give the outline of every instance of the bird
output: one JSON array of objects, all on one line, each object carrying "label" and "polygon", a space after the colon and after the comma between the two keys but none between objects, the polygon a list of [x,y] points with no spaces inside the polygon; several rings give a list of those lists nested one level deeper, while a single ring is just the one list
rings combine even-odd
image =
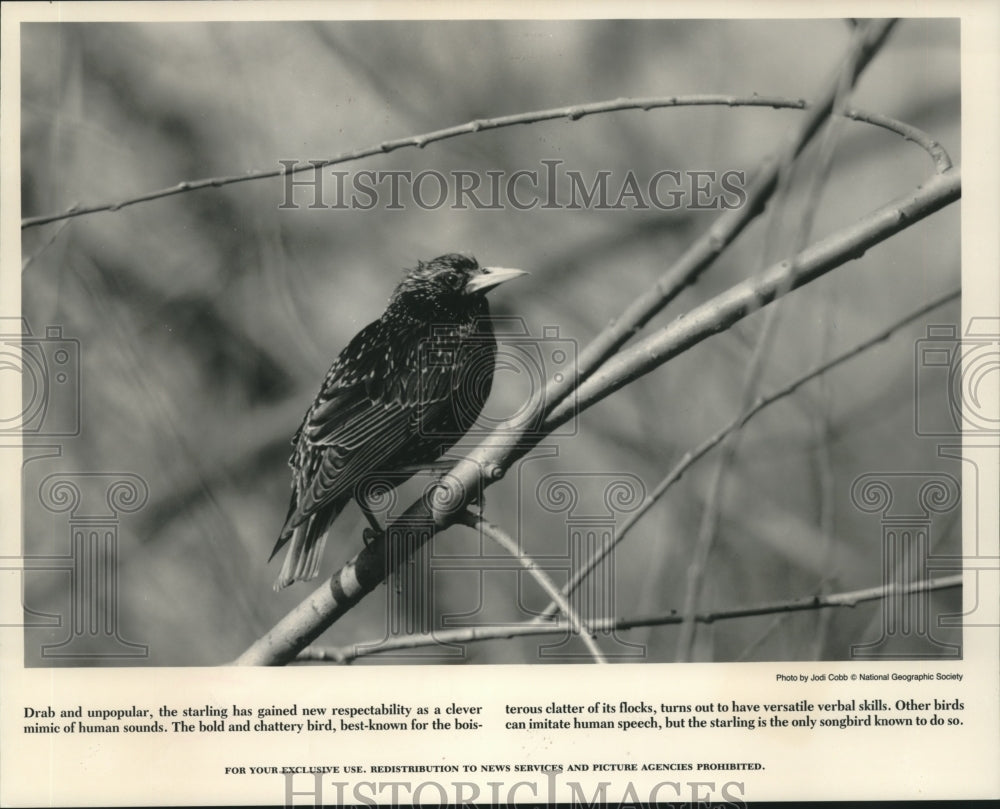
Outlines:
[{"label": "bird", "polygon": [[473,256],[451,252],[428,261],[418,261],[395,287],[381,316],[360,330],[333,361],[316,396],[294,436],[288,464],[292,472],[292,492],[288,512],[269,561],[287,544],[286,555],[274,586],[275,591],[316,576],[332,522],[354,498],[376,532],[380,529],[359,487],[374,476],[394,476],[396,486],[422,466],[432,464],[473,426],[481,413],[492,388],[497,346],[486,293],[526,272],[504,267],[481,267]]}]

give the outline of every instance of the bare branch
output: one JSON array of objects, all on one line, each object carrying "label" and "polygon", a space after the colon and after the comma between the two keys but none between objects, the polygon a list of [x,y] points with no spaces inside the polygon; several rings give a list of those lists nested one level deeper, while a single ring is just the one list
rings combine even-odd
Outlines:
[{"label": "bare branch", "polygon": [[[766,107],[777,109],[797,109],[810,111],[810,118],[803,129],[796,153],[808,142],[815,130],[814,120],[821,121],[830,114],[830,98],[824,97],[815,107],[801,99],[773,96],[738,96],[718,94],[693,94],[682,96],[613,99],[476,120],[443,129],[386,141],[341,153],[331,158],[279,169],[249,170],[244,173],[183,181],[172,186],[152,191],[114,202],[73,206],[65,211],[22,219],[21,229],[100,212],[115,211],[137,204],[198,190],[221,187],[243,182],[281,177],[389,153],[404,148],[423,148],[431,143],[489,130],[559,119],[577,121],[587,116],[627,110],[648,111],[661,108],[689,106]],[[941,172],[948,158],[941,145],[916,128],[881,115],[853,111],[853,119],[897,132],[928,151]],[[895,21],[872,22],[862,44],[857,66],[859,73],[881,45]]]},{"label": "bare branch", "polygon": [[[693,94],[683,96],[624,98],[543,110],[469,122],[449,128],[379,143],[339,154],[334,157],[270,170],[250,170],[242,174],[183,181],[174,185],[111,203],[101,203],[86,206],[76,203],[63,212],[24,218],[21,224],[22,229],[100,212],[114,212],[126,207],[175,195],[249,181],[279,178],[381,155],[407,147],[423,148],[430,143],[483,131],[564,118],[572,122],[587,116],[629,110],[651,111],[657,109],[697,106],[758,107],[810,111],[815,108],[805,100],[775,96],[745,96]],[[898,134],[927,151],[933,160],[938,173],[952,166],[945,149],[928,134],[911,125],[880,114],[853,109],[843,113],[853,120],[876,126]]]},{"label": "bare branch", "polygon": [[[836,367],[858,356],[890,338],[896,331],[922,318],[935,309],[949,302],[960,299],[961,290],[954,290],[911,313],[857,346],[818,366],[779,389],[765,396],[759,397],[750,408],[740,414],[728,424],[685,454],[669,473],[664,477],[641,505],[625,519],[615,535],[614,541],[599,550],[579,569],[575,572],[562,591],[564,596],[570,595],[579,585],[618,544],[623,541],[635,525],[686,471],[731,433],[741,428],[760,411],[790,395],[812,380],[823,377]],[[559,608],[554,602],[549,604],[536,620],[549,618]]]},{"label": "bare branch", "polygon": [[[558,624],[526,622],[501,626],[457,628],[388,639],[375,644],[346,647],[307,647],[298,656],[295,662],[315,661],[349,663],[359,658],[379,653],[431,646],[442,643],[455,644],[562,633],[566,630]],[[722,610],[697,614],[693,620],[705,624],[741,618],[834,608],[853,608],[859,604],[897,596],[952,589],[962,586],[962,573],[912,583],[904,587],[892,584],[827,595],[816,595],[798,599],[774,602],[753,607]],[[620,619],[602,618],[589,621],[593,629],[604,632],[620,631],[642,627],[676,625],[683,622],[683,616],[676,611],[660,615]]]},{"label": "bare branch", "polygon": [[[551,380],[548,386],[545,413],[549,413],[572,391],[639,331],[648,322],[712,265],[716,259],[763,210],[776,187],[781,167],[792,162],[805,148],[831,113],[844,75],[843,69],[838,69],[825,88],[819,101],[809,109],[806,119],[790,144],[764,160],[746,189],[746,203],[719,216],[707,232],[693,243],[656,282],[590,343],[578,358],[576,365],[561,381]],[[851,77],[856,78],[880,49],[894,24],[892,20],[874,20],[869,23],[861,37],[855,37],[842,62],[852,66]]]},{"label": "bare branch", "polygon": [[774,265],[759,275],[735,286],[678,318],[669,325],[642,340],[604,364],[579,387],[575,402],[566,401],[556,407],[545,420],[543,428],[551,432],[579,412],[712,335],[728,328],[749,314],[789,292],[820,277],[843,263],[846,258],[859,258],[869,249],[923,218],[959,199],[961,195],[961,175],[958,167],[942,174],[933,176],[923,186],[870,213],[857,222],[812,245],[793,258]]},{"label": "bare branch", "polygon": [[[43,253],[51,247],[68,223],[68,220],[64,220],[60,224],[49,236],[41,246],[33,253],[24,257],[22,261],[22,273],[24,273],[33,262]],[[69,210],[72,211],[76,209],[78,203],[74,203]]]},{"label": "bare branch", "polygon": [[145,193],[116,202],[74,206],[63,212],[21,219],[22,229],[70,218],[108,211],[114,212],[129,206],[193,191],[221,187],[243,182],[283,177],[309,171],[317,171],[330,166],[382,155],[405,148],[423,148],[431,143],[490,130],[562,119],[573,122],[592,115],[630,110],[648,111],[662,108],[694,106],[759,107],[806,110],[810,108],[806,100],[775,96],[738,96],[718,94],[691,94],[693,95],[616,99],[554,108],[472,121],[438,130],[386,141],[341,153],[331,158],[268,170],[251,170],[238,174],[184,181],[169,187]]},{"label": "bare branch", "polygon": [[559,589],[545,572],[530,556],[522,552],[517,543],[497,526],[486,520],[481,516],[465,510],[459,517],[457,521],[471,528],[478,530],[500,546],[521,564],[553,600],[569,621],[573,632],[579,636],[590,652],[596,663],[608,663],[594,640],[592,628],[588,627],[562,595]]},{"label": "bare branch", "polygon": [[850,108],[843,111],[842,115],[853,120],[865,122],[894,132],[924,149],[931,157],[934,162],[936,173],[942,173],[953,167],[952,161],[946,150],[934,139],[928,134],[913,126],[877,113]]}]

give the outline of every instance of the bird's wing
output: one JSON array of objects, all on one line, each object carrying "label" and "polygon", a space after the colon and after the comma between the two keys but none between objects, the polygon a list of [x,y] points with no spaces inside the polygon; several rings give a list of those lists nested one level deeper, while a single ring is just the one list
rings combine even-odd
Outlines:
[{"label": "bird's wing", "polygon": [[418,334],[409,339],[396,333],[390,342],[378,320],[361,331],[343,351],[328,373],[320,394],[306,416],[297,439],[296,488],[299,495],[291,525],[298,524],[329,503],[350,494],[358,483],[372,473],[392,472],[408,448],[434,442],[434,435],[421,430],[421,425],[433,425],[450,407],[455,374],[454,363],[425,361]]}]

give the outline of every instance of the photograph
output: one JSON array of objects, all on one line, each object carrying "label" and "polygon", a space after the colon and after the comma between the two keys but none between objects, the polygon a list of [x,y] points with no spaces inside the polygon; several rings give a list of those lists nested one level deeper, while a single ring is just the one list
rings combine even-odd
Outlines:
[{"label": "photograph", "polygon": [[[995,34],[988,11],[860,17],[849,3],[752,16],[719,5],[583,9],[486,3],[461,20],[447,3],[333,4],[25,3],[3,8],[3,247],[0,295],[0,433],[4,459],[2,655],[8,683],[0,718],[8,773],[36,749],[69,761],[66,783],[33,794],[20,773],[12,805],[51,805],[69,800],[163,803],[141,789],[161,780],[186,804],[211,784],[212,801],[404,805],[535,801],[746,804],[757,799],[950,797],[949,767],[967,768],[962,797],[995,797],[996,723],[1000,319],[996,265]],[[805,771],[834,751],[854,774],[831,796]],[[886,738],[909,752],[876,788],[868,776]],[[137,783],[96,784],[117,767],[135,773]],[[164,754],[170,763],[154,778],[138,762]],[[406,795],[388,794],[381,774],[396,773]],[[978,176],[962,189],[963,147]],[[87,771],[84,792],[66,792]]]},{"label": "photograph", "polygon": [[[47,560],[25,576],[26,663],[39,666],[216,665],[246,655],[247,662],[508,663],[845,660],[860,656],[961,657],[961,453],[939,453],[975,415],[949,377],[962,359],[960,213],[949,169],[961,158],[959,36],[957,20],[388,21],[26,24],[22,34],[21,194],[24,217],[21,321],[8,324],[23,361],[24,554]],[[273,627],[331,576],[337,589],[319,626]],[[927,183],[907,228],[861,221]],[[292,632],[310,645],[277,651]]]}]

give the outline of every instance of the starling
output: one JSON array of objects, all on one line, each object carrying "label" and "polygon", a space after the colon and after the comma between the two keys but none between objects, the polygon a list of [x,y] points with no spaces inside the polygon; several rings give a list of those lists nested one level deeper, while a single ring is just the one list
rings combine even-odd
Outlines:
[{"label": "starling", "polygon": [[285,545],[289,546],[274,589],[315,577],[331,523],[354,497],[370,522],[377,525],[358,487],[377,475],[395,476],[396,485],[422,465],[432,464],[476,422],[491,390],[497,347],[485,294],[498,285],[526,273],[520,270],[481,267],[473,257],[449,253],[410,269],[391,295],[385,312],[356,335],[331,365],[319,392],[291,443],[292,495],[287,517],[270,559]]}]

